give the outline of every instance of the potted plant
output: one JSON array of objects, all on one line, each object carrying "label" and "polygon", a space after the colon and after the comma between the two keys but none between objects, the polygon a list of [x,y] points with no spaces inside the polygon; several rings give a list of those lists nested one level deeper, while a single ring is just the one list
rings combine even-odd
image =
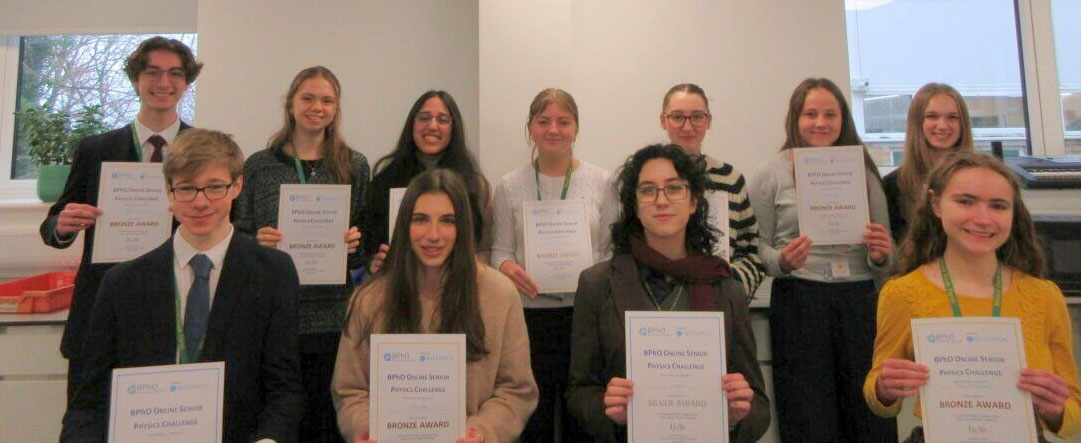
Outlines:
[{"label": "potted plant", "polygon": [[29,145],[28,155],[38,166],[37,193],[42,202],[55,202],[62,192],[69,174],[72,156],[79,141],[88,136],[102,132],[106,129],[102,122],[101,105],[90,105],[77,114],[77,118],[72,124],[72,115],[65,111],[52,111],[38,107],[30,107],[16,113],[23,132]]}]

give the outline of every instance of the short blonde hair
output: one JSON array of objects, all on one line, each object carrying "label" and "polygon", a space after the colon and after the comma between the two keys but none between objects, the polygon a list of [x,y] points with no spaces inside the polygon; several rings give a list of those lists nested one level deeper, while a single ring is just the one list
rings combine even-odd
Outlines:
[{"label": "short blonde hair", "polygon": [[215,162],[221,162],[227,165],[230,173],[231,179],[235,179],[243,174],[244,162],[243,154],[231,135],[215,130],[192,128],[181,132],[170,146],[168,156],[163,165],[163,170],[167,184],[171,185],[176,176],[190,176],[195,174],[204,167]]}]

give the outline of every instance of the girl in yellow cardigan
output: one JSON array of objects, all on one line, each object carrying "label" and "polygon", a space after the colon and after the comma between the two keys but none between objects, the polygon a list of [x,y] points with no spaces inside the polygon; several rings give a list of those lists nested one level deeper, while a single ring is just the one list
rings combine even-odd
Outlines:
[{"label": "girl in yellow cardigan", "polygon": [[[903,275],[888,282],[880,294],[873,365],[864,385],[864,396],[871,409],[880,416],[896,416],[904,398],[915,396],[930,376],[927,367],[914,362],[910,325],[911,318],[942,317],[954,315],[991,316],[994,293],[1001,294],[1001,316],[1021,319],[1027,363],[1017,382],[1018,388],[1031,394],[1040,427],[1068,439],[1076,430],[1081,413],[1081,395],[1072,350],[1070,321],[1062,293],[1054,283],[1040,278],[1044,270],[1044,259],[1038,246],[1031,217],[1020,197],[1018,182],[1000,161],[979,153],[965,152],[952,154],[930,173],[926,189],[895,261],[894,275]],[[922,429],[917,428],[910,441],[922,441]],[[952,304],[945,288],[952,285],[956,301]]]}]

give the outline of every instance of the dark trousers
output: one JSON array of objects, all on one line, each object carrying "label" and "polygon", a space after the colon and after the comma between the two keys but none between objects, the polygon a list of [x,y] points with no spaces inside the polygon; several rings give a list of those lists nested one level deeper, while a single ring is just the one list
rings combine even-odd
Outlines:
[{"label": "dark trousers", "polygon": [[568,371],[570,360],[570,341],[573,307],[561,307],[559,308],[530,308],[525,310],[525,316],[530,342],[532,368],[539,390],[539,399],[537,408],[527,423],[520,440],[524,442],[573,442],[573,420],[567,412],[564,394],[567,384]]},{"label": "dark trousers", "polygon": [[301,349],[300,358],[302,383],[305,390],[305,411],[300,424],[300,442],[327,443],[340,443],[344,441],[338,428],[336,418],[336,412],[332,403],[330,388],[336,357],[336,345],[339,334],[317,334],[301,335]]},{"label": "dark trousers", "polygon": [[863,398],[862,387],[871,364],[875,334],[876,292],[872,281],[825,283],[792,278],[773,279],[771,294],[770,324],[775,400],[781,441],[806,443],[823,442],[897,442],[896,420],[877,417],[870,411]]},{"label": "dark trousers", "polygon": [[73,357],[68,359],[67,384],[67,403],[70,403],[74,398],[75,391],[76,391],[85,371],[85,359],[78,357]]}]

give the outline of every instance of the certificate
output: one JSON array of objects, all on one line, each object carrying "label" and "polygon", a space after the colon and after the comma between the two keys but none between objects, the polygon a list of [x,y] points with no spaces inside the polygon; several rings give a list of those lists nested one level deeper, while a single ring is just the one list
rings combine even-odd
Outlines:
[{"label": "certificate", "polygon": [[833,147],[793,148],[794,169],[800,232],[806,235],[817,245],[860,244],[869,219],[865,164],[862,146],[841,146]]},{"label": "certificate", "polygon": [[971,442],[1037,442],[1037,431],[1030,394],[1016,388],[1020,372],[1026,361],[1021,324],[1018,318],[966,317],[913,319],[911,330],[916,361],[928,366],[930,374],[928,381],[919,391],[926,441]]},{"label": "certificate", "polygon": [[731,253],[730,249],[731,229],[729,221],[729,213],[728,209],[729,197],[729,193],[724,191],[707,191],[705,198],[707,199],[709,209],[707,219],[710,225],[721,232],[712,254],[730,262]]},{"label": "certificate", "polygon": [[108,442],[220,442],[222,438],[222,429],[224,381],[224,362],[205,363],[114,369],[112,376],[109,417]]},{"label": "certificate", "polygon": [[628,442],[728,442],[727,403],[721,387],[722,377],[726,370],[723,312],[635,312],[629,311],[625,313],[626,357],[627,378],[634,382],[634,391],[628,409]]},{"label": "certificate", "polygon": [[452,442],[465,436],[466,357],[465,334],[372,334],[370,349],[370,438],[388,442]]},{"label": "certificate", "polygon": [[394,229],[396,225],[396,220],[405,192],[407,188],[392,188],[389,190],[388,213],[388,228],[387,245],[393,237]]},{"label": "certificate", "polygon": [[334,284],[345,284],[347,276],[347,246],[343,237],[349,228],[350,185],[328,185],[284,184],[280,187],[278,224],[283,236],[278,248],[292,256],[301,285]]},{"label": "certificate", "polygon": [[102,162],[98,198],[98,206],[102,212],[95,224],[95,239],[92,252],[92,263],[111,263],[127,261],[140,256],[159,246],[170,237],[172,226],[172,220],[161,163],[117,162]]},{"label": "certificate", "polygon": [[540,292],[550,294],[576,291],[579,273],[593,264],[591,234],[584,200],[563,201],[559,200],[547,200],[545,201],[526,201],[522,204],[525,257],[525,269],[539,286]]}]

